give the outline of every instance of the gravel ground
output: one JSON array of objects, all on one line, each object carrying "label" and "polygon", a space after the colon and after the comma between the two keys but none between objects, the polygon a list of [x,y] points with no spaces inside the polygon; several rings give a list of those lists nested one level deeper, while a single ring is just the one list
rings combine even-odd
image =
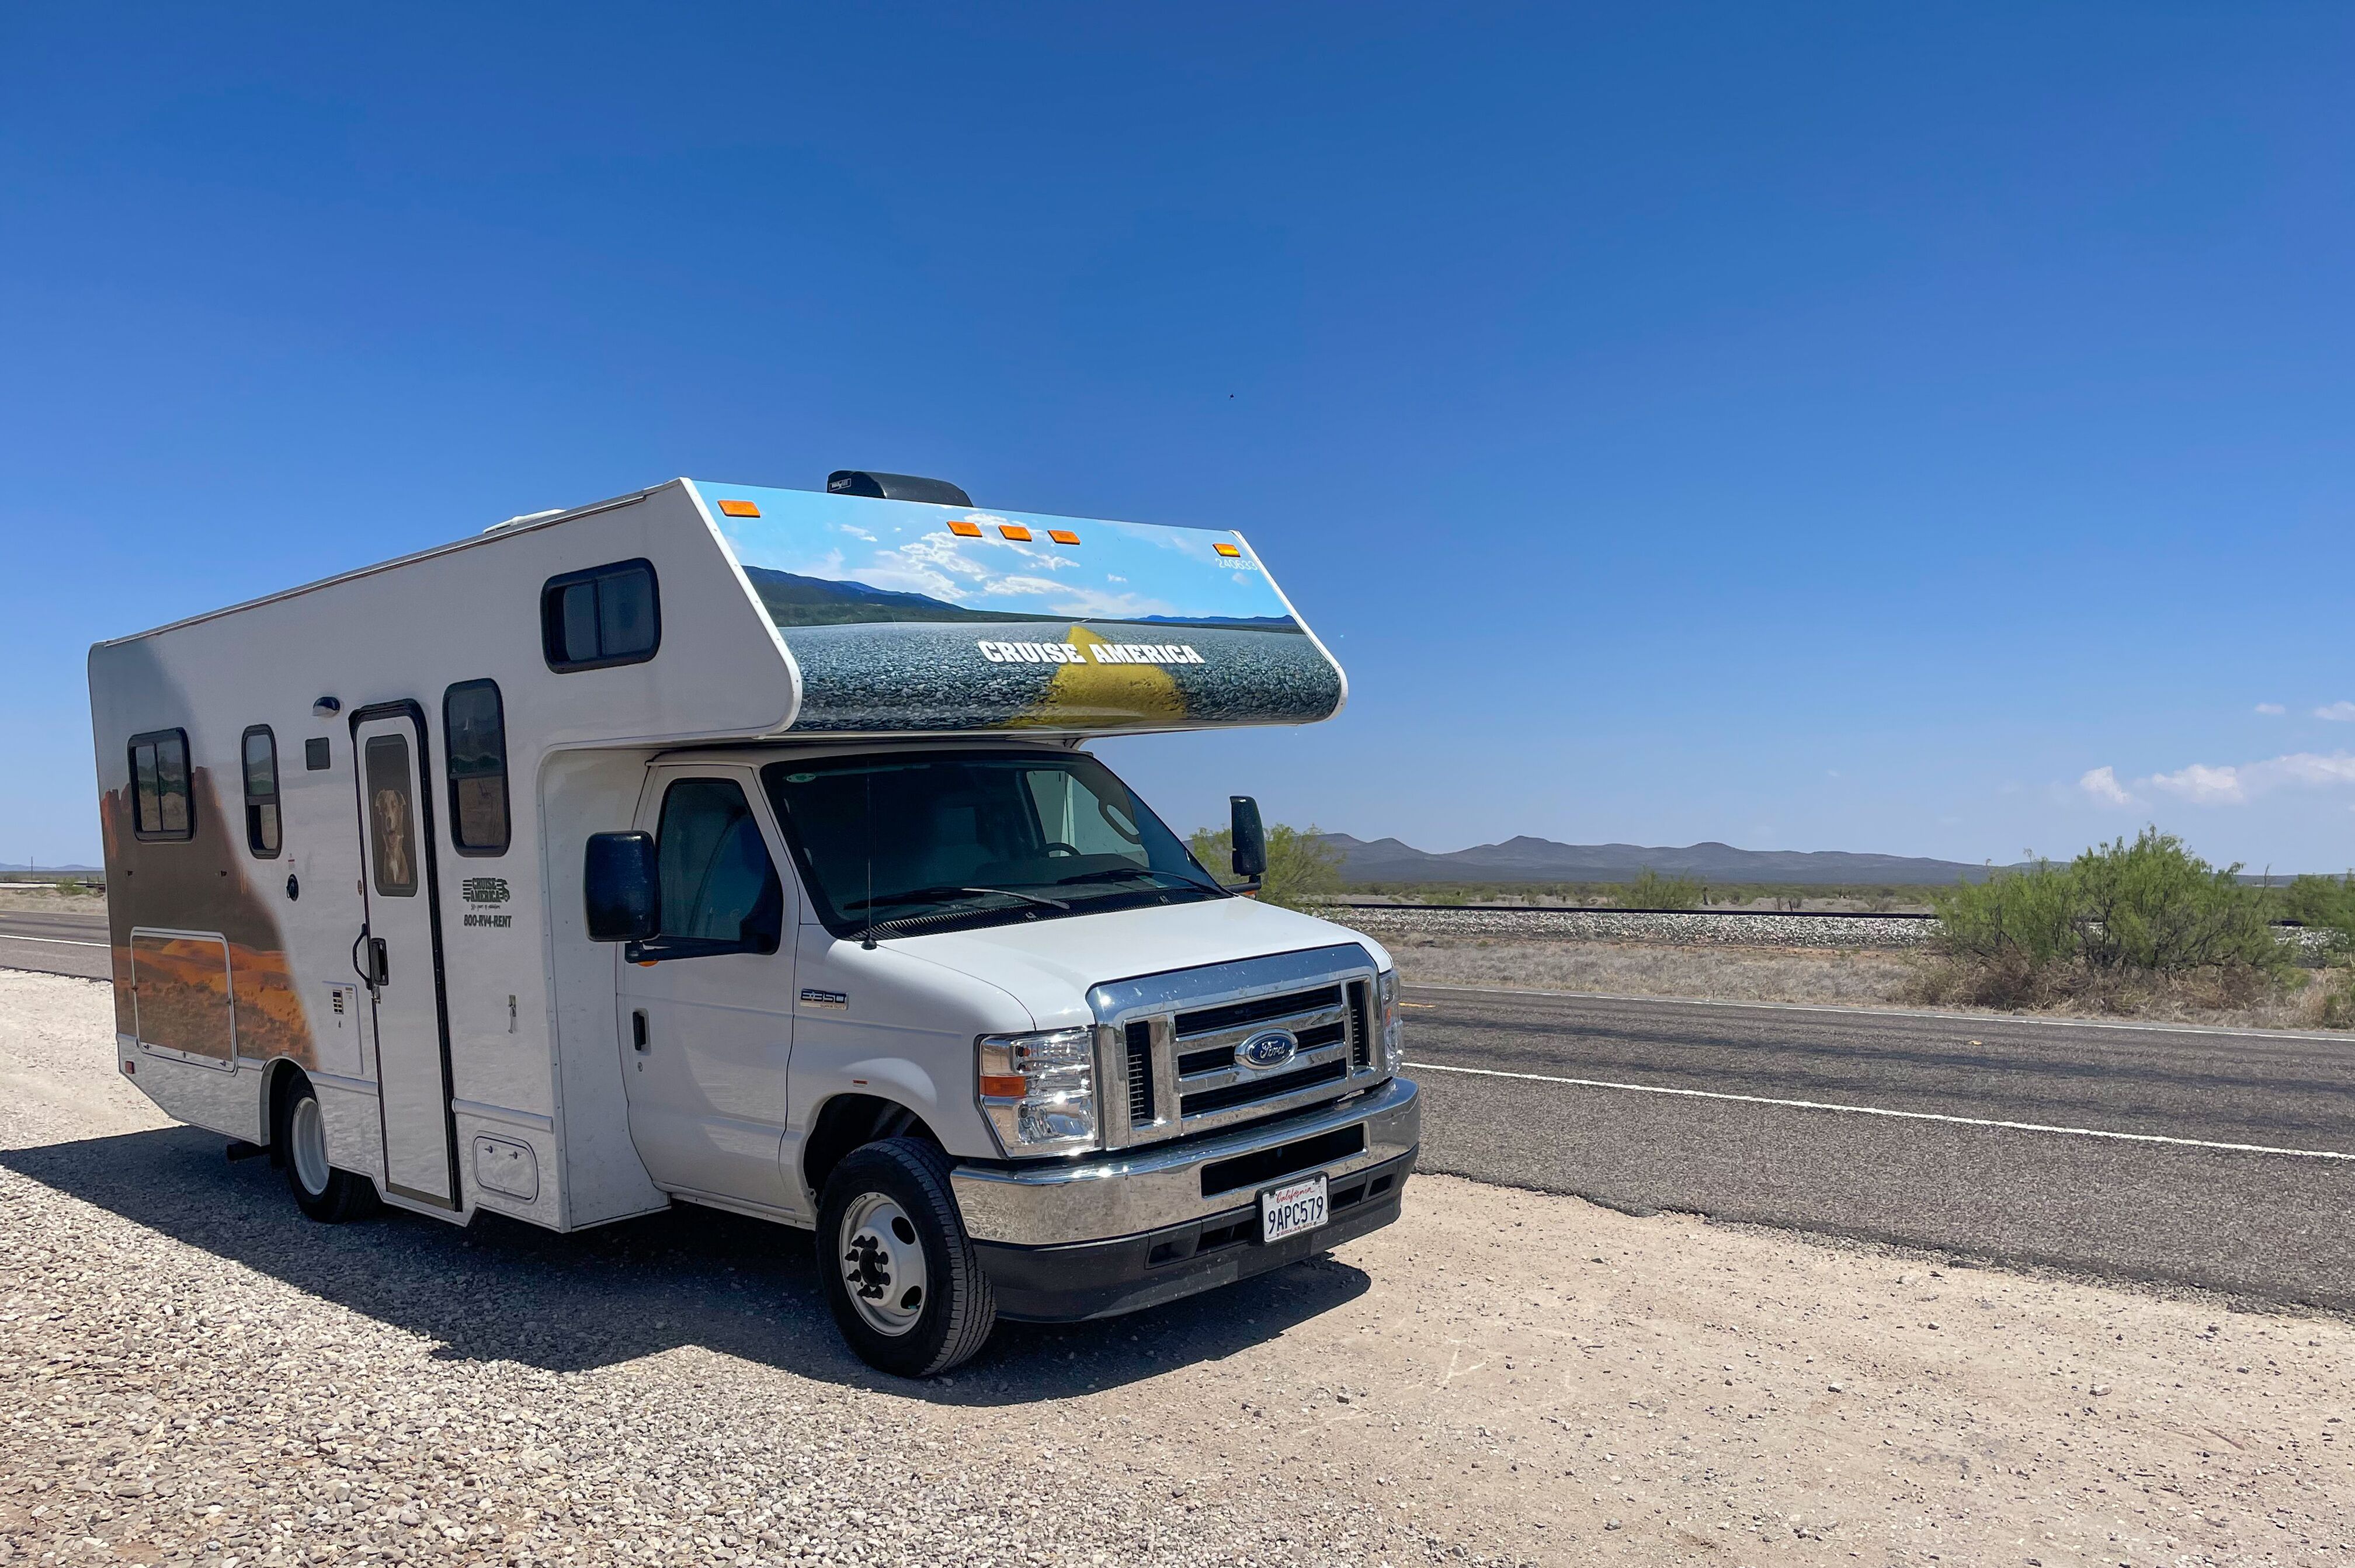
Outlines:
[{"label": "gravel ground", "polygon": [[0,1560],[49,1563],[2310,1563],[2355,1561],[2355,1477],[2347,1454],[2355,1329],[2335,1318],[2242,1315],[2199,1297],[2129,1292],[1663,1216],[1637,1220],[1562,1198],[1418,1177],[1404,1221],[1321,1262],[1110,1325],[1008,1331],[956,1378],[917,1386],[876,1378],[842,1353],[816,1298],[806,1242],[746,1220],[686,1211],[562,1238],[487,1220],[467,1232],[407,1215],[332,1229],[300,1221],[265,1162],[223,1163],[217,1139],[170,1125],[112,1072],[102,987],[58,976],[0,973]]},{"label": "gravel ground", "polygon": [[1923,945],[1939,928],[1934,921],[1885,917],[1838,918],[1799,913],[1777,915],[1751,912],[1660,912],[1497,908],[1352,908],[1334,913],[1344,923],[1384,939],[1393,934],[1442,939],[1637,941],[1690,945],[1706,944],[1813,949],[1855,948],[1910,950]]}]

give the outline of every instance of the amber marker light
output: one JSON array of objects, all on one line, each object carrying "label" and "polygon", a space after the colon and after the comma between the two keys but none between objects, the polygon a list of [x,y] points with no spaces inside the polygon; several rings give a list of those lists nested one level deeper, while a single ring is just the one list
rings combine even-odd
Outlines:
[{"label": "amber marker light", "polygon": [[1241,552],[1238,547],[1228,543],[1219,542],[1214,544],[1214,551],[1222,558],[1240,559]]},{"label": "amber marker light", "polygon": [[1027,527],[1011,524],[1001,524],[998,530],[1005,539],[1021,542],[1030,542],[1033,535]]},{"label": "amber marker light", "polygon": [[1048,536],[1052,542],[1062,545],[1076,546],[1081,542],[1079,536],[1073,531],[1060,529],[1049,529]]},{"label": "amber marker light", "polygon": [[1028,1093],[1028,1082],[1023,1074],[982,1074],[979,1078],[980,1092],[984,1096],[1020,1100]]},{"label": "amber marker light", "polygon": [[719,502],[719,509],[723,515],[733,517],[758,517],[762,515],[757,505],[751,501],[738,499],[724,499]]},{"label": "amber marker light", "polygon": [[963,538],[979,539],[983,537],[983,531],[979,524],[967,520],[954,520],[947,525],[954,535]]}]

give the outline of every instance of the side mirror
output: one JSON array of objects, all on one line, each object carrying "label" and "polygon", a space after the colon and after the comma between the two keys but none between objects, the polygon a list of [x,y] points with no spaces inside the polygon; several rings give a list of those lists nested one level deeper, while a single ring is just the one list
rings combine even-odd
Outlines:
[{"label": "side mirror", "polygon": [[1247,796],[1231,796],[1231,871],[1256,885],[1266,872],[1267,864],[1264,835],[1258,806],[1254,798]]},{"label": "side mirror", "polygon": [[658,928],[657,867],[655,838],[644,832],[610,832],[591,835],[587,841],[583,873],[586,922],[590,939],[600,942],[640,941],[654,935]]}]

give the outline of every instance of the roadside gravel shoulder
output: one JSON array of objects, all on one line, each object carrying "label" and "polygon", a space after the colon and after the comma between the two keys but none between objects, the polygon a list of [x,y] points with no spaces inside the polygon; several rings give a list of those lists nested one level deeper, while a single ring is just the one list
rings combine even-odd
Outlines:
[{"label": "roadside gravel shoulder", "polygon": [[1132,1318],[1062,1330],[1010,1329],[958,1377],[911,1386],[867,1373],[833,1339],[803,1238],[730,1217],[681,1212],[564,1238],[487,1220],[464,1232],[410,1215],[333,1229],[300,1221],[265,1162],[224,1163],[217,1139],[166,1125],[112,1074],[101,986],[0,973],[0,1561],[231,1563],[1609,1563],[1894,1560],[2313,1562],[2355,1537],[2346,1414],[2355,1331],[2337,1320],[2226,1315],[2201,1302],[1975,1270],[1426,1176],[1412,1184],[1407,1219],[1320,1262]]}]

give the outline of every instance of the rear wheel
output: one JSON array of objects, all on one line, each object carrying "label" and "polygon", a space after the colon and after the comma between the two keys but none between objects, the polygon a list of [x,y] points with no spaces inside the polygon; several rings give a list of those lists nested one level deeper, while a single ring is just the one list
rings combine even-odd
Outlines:
[{"label": "rear wheel", "polygon": [[375,1209],[377,1195],[372,1183],[363,1177],[335,1168],[329,1164],[324,1120],[314,1090],[307,1079],[297,1078],[282,1098],[279,1109],[277,1140],[291,1190],[304,1215],[323,1222],[338,1222],[360,1217]]},{"label": "rear wheel", "polygon": [[982,1348],[996,1323],[995,1296],[954,1202],[946,1158],[936,1147],[914,1138],[894,1138],[863,1146],[843,1159],[826,1181],[818,1219],[818,1250],[823,1285],[837,1325],[857,1355],[877,1369],[909,1378],[932,1376],[964,1362]]}]

